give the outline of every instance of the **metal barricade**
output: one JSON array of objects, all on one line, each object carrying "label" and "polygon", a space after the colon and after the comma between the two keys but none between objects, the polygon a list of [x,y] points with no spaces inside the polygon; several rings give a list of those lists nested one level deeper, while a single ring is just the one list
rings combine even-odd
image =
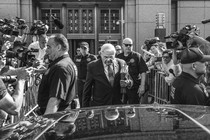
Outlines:
[{"label": "metal barricade", "polygon": [[151,102],[149,103],[154,102],[156,102],[160,104],[166,104],[168,103],[170,99],[169,100],[170,89],[171,89],[169,85],[166,82],[164,78],[163,73],[162,73],[157,70],[150,70],[149,74],[148,72],[147,75],[147,80],[146,80],[149,87],[149,96],[153,98]]},{"label": "metal barricade", "polygon": [[36,113],[33,111],[38,107],[37,102],[37,98],[39,83],[38,85],[37,81],[39,77],[39,75],[35,74],[33,75],[31,75],[30,80],[26,82],[26,87],[24,95],[23,104],[19,115],[18,116],[14,116],[14,120],[13,118],[12,123],[19,122],[17,121],[21,120],[27,116],[30,115],[36,116]]}]

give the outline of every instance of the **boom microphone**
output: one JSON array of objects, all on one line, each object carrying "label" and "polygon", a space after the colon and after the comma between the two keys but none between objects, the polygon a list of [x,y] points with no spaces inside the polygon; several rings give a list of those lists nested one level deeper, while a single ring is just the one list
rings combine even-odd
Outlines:
[{"label": "boom microphone", "polygon": [[209,23],[210,21],[210,19],[206,19],[208,20],[202,20],[201,23],[204,24]]},{"label": "boom microphone", "polygon": [[52,15],[50,16],[52,17],[55,24],[59,29],[63,29],[64,26],[60,20],[57,19],[59,18],[57,18]]}]

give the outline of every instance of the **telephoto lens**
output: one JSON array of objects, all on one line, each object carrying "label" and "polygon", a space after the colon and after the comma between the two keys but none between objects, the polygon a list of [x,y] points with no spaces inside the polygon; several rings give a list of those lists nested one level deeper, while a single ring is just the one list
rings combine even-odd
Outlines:
[{"label": "telephoto lens", "polygon": [[4,83],[12,83],[17,81],[17,80],[16,76],[0,76],[0,77]]}]

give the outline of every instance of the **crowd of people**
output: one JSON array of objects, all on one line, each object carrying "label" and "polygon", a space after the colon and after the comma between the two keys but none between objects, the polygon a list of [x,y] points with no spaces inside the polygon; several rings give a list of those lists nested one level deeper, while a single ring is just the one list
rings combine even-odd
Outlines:
[{"label": "crowd of people", "polygon": [[[0,78],[0,110],[2,116],[8,116],[3,114],[17,115],[21,108],[27,88],[26,82],[32,74],[37,73],[41,74],[41,81],[38,86],[37,95],[37,100],[38,108],[35,112],[39,115],[44,115],[53,113],[67,109],[72,107],[72,103],[78,98],[80,107],[86,107],[125,104],[148,104],[147,91],[148,89],[146,79],[148,73],[152,70],[162,73],[167,84],[171,87],[171,104],[207,105],[210,105],[209,99],[208,84],[206,80],[206,65],[210,58],[208,55],[204,55],[200,48],[203,44],[195,43],[181,51],[181,56],[178,55],[177,48],[168,49],[166,43],[161,42],[158,37],[152,38],[148,40],[141,46],[142,54],[133,50],[134,46],[134,41],[130,38],[123,38],[121,46],[108,43],[103,44],[100,48],[98,56],[88,53],[91,47],[87,42],[82,41],[76,50],[76,56],[72,59],[69,55],[69,46],[67,38],[62,34],[54,34],[47,36],[46,32],[38,35],[36,40],[27,45],[22,45],[27,37],[28,27],[23,32],[22,36],[16,37],[4,38],[1,48],[0,70],[1,76],[15,76],[15,82],[11,83]],[[8,89],[12,85],[14,89]],[[208,45],[210,43],[205,40]]]}]

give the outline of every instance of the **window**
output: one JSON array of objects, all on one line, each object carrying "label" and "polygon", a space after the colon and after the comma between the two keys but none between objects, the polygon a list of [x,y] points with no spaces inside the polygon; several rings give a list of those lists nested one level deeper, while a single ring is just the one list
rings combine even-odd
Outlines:
[{"label": "window", "polygon": [[94,20],[93,9],[72,9],[68,10],[68,33],[94,33]]},{"label": "window", "polygon": [[101,10],[101,33],[109,33],[109,10]]},{"label": "window", "polygon": [[119,25],[116,23],[119,22],[120,17],[119,10],[111,10],[110,25],[111,23],[110,27],[111,25],[110,30],[111,28],[111,33],[119,33],[120,29],[119,31]]},{"label": "window", "polygon": [[93,11],[89,9],[84,9],[86,10],[82,10],[82,32],[85,33],[93,33]]},{"label": "window", "polygon": [[47,33],[52,33],[50,34],[55,33],[59,33],[60,31],[60,29],[55,25],[51,16],[51,15],[59,19],[60,20],[61,15],[60,17],[60,12],[61,14],[60,9],[41,9],[41,21],[42,21],[49,26],[49,29]]},{"label": "window", "polygon": [[69,10],[68,13],[68,21],[69,33],[79,33],[79,29],[80,31],[79,26],[80,21],[79,14],[79,10],[73,9],[71,10]]},{"label": "window", "polygon": [[100,30],[101,28],[101,33],[120,33],[120,25],[117,24],[118,21],[119,23],[120,17],[120,10],[118,9],[110,9],[106,10],[101,10],[100,14],[101,18],[100,17],[101,21],[101,23],[100,26],[101,24]]}]

